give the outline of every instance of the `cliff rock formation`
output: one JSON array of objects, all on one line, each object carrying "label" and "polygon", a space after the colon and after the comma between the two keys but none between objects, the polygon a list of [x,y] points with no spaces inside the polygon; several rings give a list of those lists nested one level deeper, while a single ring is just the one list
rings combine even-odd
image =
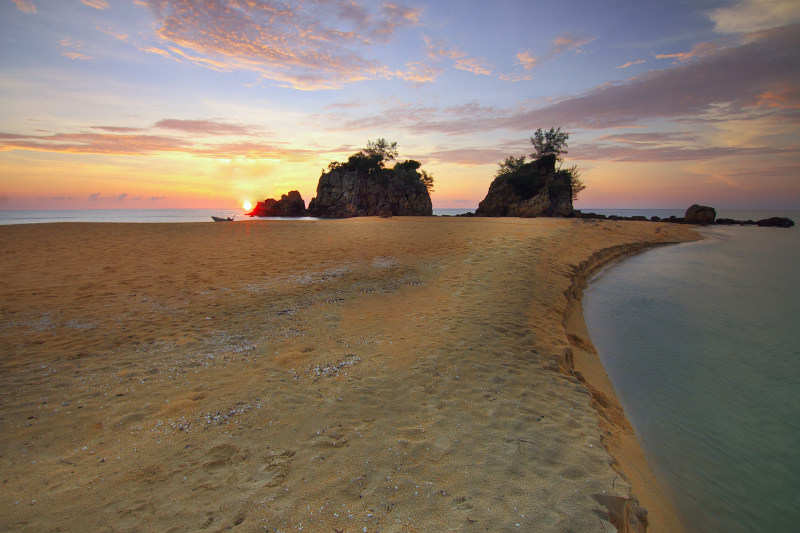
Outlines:
[{"label": "cliff rock formation", "polygon": [[684,218],[684,222],[690,224],[699,224],[703,225],[708,224],[715,224],[716,212],[713,207],[703,206],[696,204],[694,204],[687,209]]},{"label": "cliff rock formation", "polygon": [[555,155],[548,155],[532,162],[526,163],[516,170],[496,177],[489,187],[488,193],[475,212],[477,216],[512,217],[567,216],[573,215],[572,190],[569,175],[563,171],[557,171],[555,167],[556,159]]},{"label": "cliff rock formation", "polygon": [[299,217],[306,216],[306,208],[305,203],[299,192],[295,190],[281,196],[281,200],[267,199],[262,202],[259,201],[252,211],[246,214],[247,216],[270,217]]},{"label": "cliff rock formation", "polygon": [[335,169],[322,174],[318,183],[317,196],[309,202],[308,215],[326,218],[342,218],[360,216],[432,216],[432,205],[430,195],[424,182],[420,180],[415,168],[405,168],[401,162],[394,169],[376,168],[362,171],[343,168]]}]

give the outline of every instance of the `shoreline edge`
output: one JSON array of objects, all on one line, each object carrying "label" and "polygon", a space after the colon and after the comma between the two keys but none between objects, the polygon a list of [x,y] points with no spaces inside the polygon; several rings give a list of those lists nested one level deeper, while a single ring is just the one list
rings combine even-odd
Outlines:
[{"label": "shoreline edge", "polygon": [[[645,455],[644,450],[616,394],[614,387],[590,338],[585,321],[582,302],[584,290],[594,275],[614,263],[657,247],[680,244],[691,241],[678,240],[670,242],[648,242],[617,245],[598,251],[577,266],[572,277],[572,283],[566,294],[567,304],[563,319],[564,326],[570,346],[559,361],[559,368],[566,376],[572,376],[586,386],[590,393],[592,406],[597,414],[603,437],[603,444],[614,461],[613,468],[629,481],[632,495],[647,512],[648,532],[653,533],[686,531],[679,512],[669,491],[657,478]],[[620,531],[634,531],[625,520]],[[631,509],[624,509],[622,513],[630,513]],[[697,234],[697,240],[702,239],[702,235]]]}]

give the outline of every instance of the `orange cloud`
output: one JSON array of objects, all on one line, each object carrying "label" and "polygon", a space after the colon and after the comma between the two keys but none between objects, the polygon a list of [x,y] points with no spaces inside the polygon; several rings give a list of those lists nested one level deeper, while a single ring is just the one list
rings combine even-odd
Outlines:
[{"label": "orange cloud", "polygon": [[687,61],[691,59],[712,55],[718,52],[721,48],[719,43],[709,42],[703,42],[696,45],[688,52],[683,52],[668,54],[658,54],[654,57],[658,59],[675,59],[679,62]]},{"label": "orange cloud", "polygon": [[404,80],[419,84],[430,82],[436,79],[443,69],[431,65],[423,61],[419,61],[417,62],[409,63],[406,65],[407,69],[406,71],[395,71],[394,76]]},{"label": "orange cloud", "polygon": [[784,85],[773,90],[769,90],[762,93],[757,96],[755,104],[756,107],[763,107],[779,109],[800,109],[800,91],[793,87]]},{"label": "orange cloud", "polygon": [[453,61],[453,65],[456,69],[470,72],[477,75],[491,75],[491,70],[484,59],[471,57],[465,52],[455,47],[449,46],[442,41],[435,41],[429,38],[425,37],[426,48],[428,57],[434,61],[439,61],[443,59],[449,59]]},{"label": "orange cloud", "polygon": [[532,51],[523,51],[516,54],[515,58],[515,62],[520,65],[526,70],[530,70],[543,61],[550,60],[559,55],[567,51],[572,51],[581,52],[580,47],[593,41],[593,38],[586,38],[580,37],[570,34],[563,34],[551,42],[551,48],[542,56],[535,56]]},{"label": "orange cloud", "polygon": [[504,81],[515,82],[531,80],[533,79],[533,76],[528,74],[514,73],[508,74],[499,74],[498,78]]},{"label": "orange cloud", "polygon": [[490,69],[485,64],[485,60],[478,58],[462,58],[455,61],[454,68],[461,70],[470,72],[476,75],[491,75],[492,73]]},{"label": "orange cloud", "polygon": [[569,34],[563,34],[563,35],[555,39],[551,43],[553,47],[551,53],[555,55],[571,50],[580,51],[580,47],[581,47],[595,40],[594,38],[587,38]]},{"label": "orange cloud", "polygon": [[71,59],[84,60],[95,59],[91,56],[89,56],[78,51],[82,48],[82,44],[73,41],[69,39],[64,39],[59,43],[61,47],[67,49],[63,51],[60,54]]},{"label": "orange cloud", "polygon": [[645,60],[638,60],[636,61],[629,61],[625,63],[622,65],[615,67],[615,69],[624,69],[634,65],[641,64],[645,62]]},{"label": "orange cloud", "polygon": [[180,59],[173,57],[168,51],[155,47],[139,47],[138,50],[162,56],[175,61],[180,62]]},{"label": "orange cloud", "polygon": [[538,62],[539,62],[539,58],[535,57],[528,51],[524,51],[517,54],[515,58],[517,63],[521,65],[525,70],[529,70],[535,67]]},{"label": "orange cloud", "polygon": [[99,10],[103,10],[109,8],[109,4],[107,0],[80,0],[85,5]]},{"label": "orange cloud", "polygon": [[98,31],[122,41],[127,41],[129,35],[122,33],[116,32],[110,29],[102,28],[98,26],[95,26]]}]

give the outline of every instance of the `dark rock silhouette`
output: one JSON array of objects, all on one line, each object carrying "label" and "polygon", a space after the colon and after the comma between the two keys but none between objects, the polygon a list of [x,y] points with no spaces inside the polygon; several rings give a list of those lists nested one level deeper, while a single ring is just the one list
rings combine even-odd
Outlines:
[{"label": "dark rock silhouette", "polygon": [[791,227],[795,225],[794,221],[786,217],[772,217],[767,219],[763,219],[756,222],[756,225],[762,227],[778,227],[787,228]]},{"label": "dark rock silhouette", "polygon": [[305,203],[299,192],[295,190],[281,196],[281,200],[267,199],[262,202],[259,201],[252,211],[246,214],[247,216],[270,217],[301,217],[307,214]]},{"label": "dark rock silhouette", "polygon": [[361,216],[432,216],[432,205],[430,195],[424,182],[420,180],[415,168],[394,169],[377,169],[361,172],[357,170],[331,170],[320,177],[317,188],[317,196],[309,202],[308,215],[325,218],[341,218]]},{"label": "dark rock silhouette", "polygon": [[572,189],[569,174],[563,171],[555,171],[556,155],[547,155],[532,162],[526,163],[518,169],[496,177],[489,187],[488,193],[475,212],[476,216],[506,217],[573,216]]},{"label": "dark rock silhouette", "polygon": [[[789,228],[795,225],[792,219],[784,217],[773,217],[757,221],[749,220],[738,220],[727,218],[723,218],[715,219],[716,212],[714,208],[695,204],[686,210],[686,216],[683,218],[672,216],[665,218],[661,218],[657,216],[652,216],[649,221],[658,222],[663,222],[693,224],[739,225],[757,225],[763,227],[776,227]],[[575,209],[573,217],[584,219],[605,220],[619,221],[620,220],[641,221],[648,220],[644,217],[640,216],[632,216],[628,217],[613,215],[608,216],[594,213],[583,213]]]},{"label": "dark rock silhouette", "polygon": [[697,204],[694,204],[687,209],[684,218],[684,222],[690,224],[698,224],[703,225],[715,223],[716,216],[716,212],[714,208],[706,206],[702,206]]}]

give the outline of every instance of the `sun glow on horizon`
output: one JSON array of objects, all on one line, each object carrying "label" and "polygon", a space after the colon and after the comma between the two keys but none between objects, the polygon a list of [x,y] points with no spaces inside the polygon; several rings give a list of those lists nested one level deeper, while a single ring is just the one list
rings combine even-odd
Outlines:
[{"label": "sun glow on horizon", "polygon": [[242,206],[246,211],[250,211],[253,207],[252,203],[248,201],[244,201],[246,202],[243,202]]}]

